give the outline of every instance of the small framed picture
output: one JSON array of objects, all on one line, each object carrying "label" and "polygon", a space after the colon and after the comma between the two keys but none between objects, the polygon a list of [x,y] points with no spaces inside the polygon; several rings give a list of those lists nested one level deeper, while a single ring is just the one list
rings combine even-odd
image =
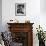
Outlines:
[{"label": "small framed picture", "polygon": [[18,16],[25,16],[26,14],[26,4],[24,3],[16,3],[15,6],[15,15]]}]

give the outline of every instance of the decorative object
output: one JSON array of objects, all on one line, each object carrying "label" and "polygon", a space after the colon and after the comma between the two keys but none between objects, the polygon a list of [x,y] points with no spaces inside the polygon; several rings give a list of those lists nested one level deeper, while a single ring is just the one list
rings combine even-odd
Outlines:
[{"label": "decorative object", "polygon": [[12,20],[11,20],[9,21],[14,21]]},{"label": "decorative object", "polygon": [[39,28],[35,28],[37,29],[37,34],[35,35],[38,35],[39,45],[40,46],[45,46],[45,37],[42,27],[41,28],[39,24]]},{"label": "decorative object", "polygon": [[15,6],[15,15],[18,16],[22,16],[26,15],[26,4],[24,3],[16,3]]},{"label": "decorative object", "polygon": [[11,19],[11,20],[7,22],[11,23],[18,23],[20,22],[16,19]]},{"label": "decorative object", "polygon": [[30,20],[25,20],[25,23],[30,23]]}]

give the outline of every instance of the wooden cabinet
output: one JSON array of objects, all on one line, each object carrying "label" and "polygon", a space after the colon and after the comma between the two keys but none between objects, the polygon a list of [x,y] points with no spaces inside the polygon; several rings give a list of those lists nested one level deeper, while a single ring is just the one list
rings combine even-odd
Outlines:
[{"label": "wooden cabinet", "polygon": [[34,24],[32,23],[8,23],[9,27],[8,26],[9,30],[10,32],[11,30],[13,41],[20,43],[24,43],[23,44],[22,46],[33,46],[33,30],[31,29],[33,29],[32,25]]}]

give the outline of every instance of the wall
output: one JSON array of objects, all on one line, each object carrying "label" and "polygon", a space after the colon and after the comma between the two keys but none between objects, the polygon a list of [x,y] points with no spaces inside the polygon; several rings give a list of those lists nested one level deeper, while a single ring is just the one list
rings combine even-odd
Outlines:
[{"label": "wall", "polygon": [[[37,28],[40,23],[40,0],[2,0],[2,19],[3,31],[7,31],[8,28],[7,23],[10,19],[16,19],[20,21],[18,22],[25,22],[25,20],[30,20],[31,23],[34,23],[33,28],[33,45],[38,46],[38,40],[36,36],[36,26]],[[15,16],[15,3],[26,3],[26,16]],[[22,18],[23,18],[23,19],[22,20]],[[37,39],[37,40],[36,41],[36,39]]]},{"label": "wall", "polygon": [[2,26],[2,0],[0,0],[0,31],[3,31],[1,30]]},{"label": "wall", "polygon": [[40,0],[40,6],[41,12],[45,14],[46,12],[46,0]]},{"label": "wall", "polygon": [[[37,0],[33,1],[35,0],[22,0],[24,1],[20,0],[22,1],[16,0],[3,0],[2,3],[2,23],[4,27],[5,25],[4,30],[5,28],[4,32],[6,29],[5,27],[7,26],[5,26],[7,22],[11,19],[15,19],[19,20],[19,22],[24,22],[26,20],[30,20],[30,22],[37,23],[38,24],[40,20],[40,16],[39,18],[40,14],[40,0],[39,1]],[[19,3],[17,2],[21,3],[26,2],[26,16],[15,16],[15,3]],[[18,18],[19,18],[20,19],[18,19]],[[22,20],[22,18],[23,18],[23,19]],[[37,22],[37,20],[38,20],[38,21]]]},{"label": "wall", "polygon": [[[36,36],[36,26],[37,28],[40,23],[41,25],[42,26],[44,30],[46,30],[45,26],[46,28],[46,22],[43,20],[46,20],[46,15],[42,14],[43,13],[41,8],[45,5],[42,5],[42,2],[39,0],[2,0],[2,23],[3,29],[1,30],[6,31],[8,30],[8,27],[7,22],[12,19],[16,19],[20,21],[18,22],[25,22],[25,20],[30,20],[31,23],[34,23],[33,28],[33,37],[34,35],[33,40],[33,44],[34,46],[38,46],[38,40]],[[15,3],[26,3],[26,16],[15,16]],[[42,0],[42,1],[43,1],[44,0]]]},{"label": "wall", "polygon": [[46,20],[45,22],[46,18],[46,0],[40,0],[40,23],[43,28],[44,31],[46,31]]}]

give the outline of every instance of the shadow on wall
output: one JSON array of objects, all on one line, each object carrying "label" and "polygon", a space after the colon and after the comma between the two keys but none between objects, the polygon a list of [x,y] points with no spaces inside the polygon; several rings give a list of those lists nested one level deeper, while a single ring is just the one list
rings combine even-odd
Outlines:
[{"label": "shadow on wall", "polygon": [[46,0],[40,0],[40,12],[46,14]]},{"label": "shadow on wall", "polygon": [[0,0],[0,31],[2,31],[2,0]]}]

